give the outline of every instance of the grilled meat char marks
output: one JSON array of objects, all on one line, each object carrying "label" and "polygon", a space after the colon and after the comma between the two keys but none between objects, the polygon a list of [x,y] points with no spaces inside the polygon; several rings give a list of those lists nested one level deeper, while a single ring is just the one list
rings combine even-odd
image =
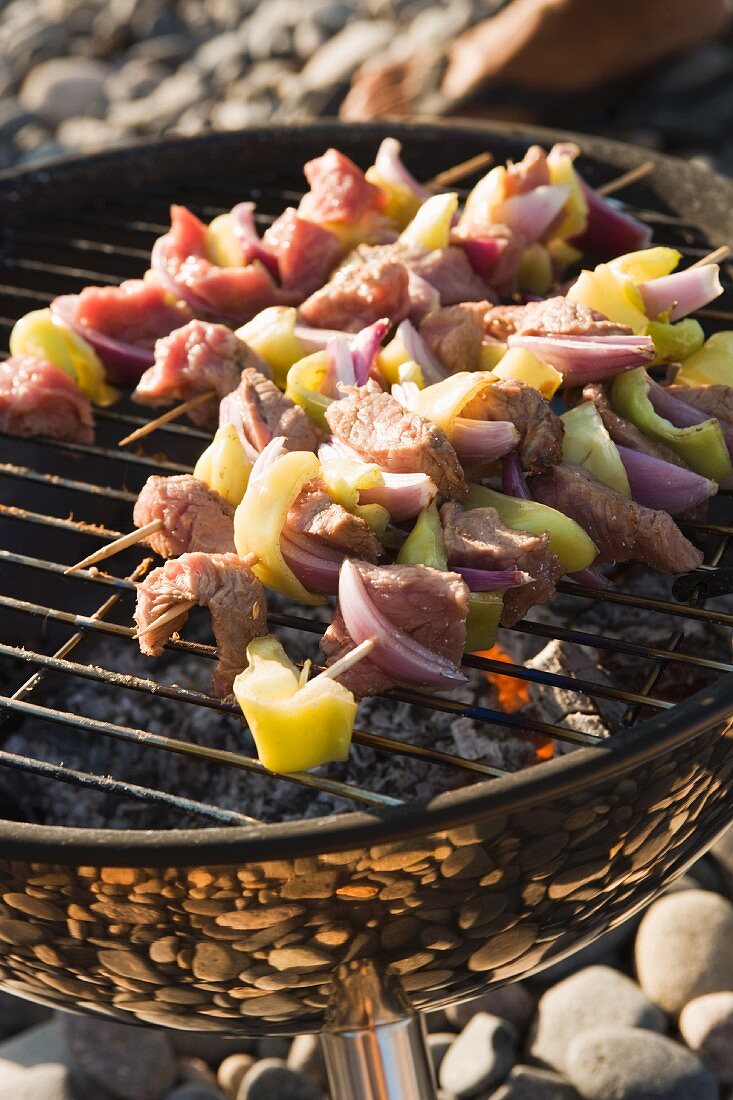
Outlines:
[{"label": "grilled meat char marks", "polygon": [[[267,610],[264,588],[237,554],[212,554],[193,552],[170,560],[154,571],[138,586],[135,620],[139,631],[181,602],[190,601],[208,608],[218,651],[218,662],[212,678],[214,693],[221,698],[231,693],[234,677],[246,667],[246,649],[251,640],[267,632]],[[188,614],[185,610],[181,616],[139,636],[141,652],[151,656],[159,656],[171,635],[182,628]]]},{"label": "grilled meat char marks", "polygon": [[156,519],[163,521],[163,528],[148,538],[149,546],[162,557],[172,558],[194,551],[219,554],[234,553],[233,508],[227,501],[203,482],[190,475],[164,477],[153,475],[147,481],[140,492],[133,511],[133,523],[139,528]]},{"label": "grilled meat char marks", "polygon": [[612,441],[616,444],[681,467],[685,465],[681,458],[670,448],[646,435],[631,422],[617,415],[611,407],[606,390],[601,383],[587,383],[583,388],[582,395],[584,400],[593,402]]},{"label": "grilled meat char marks", "polygon": [[365,521],[360,517],[349,512],[333,500],[319,480],[315,479],[306,484],[289,510],[286,521],[287,529],[296,533],[311,536],[327,547],[369,562],[376,562],[381,552],[380,543]]},{"label": "grilled meat char marks", "polygon": [[581,466],[564,463],[532,479],[531,492],[535,499],[564,513],[585,529],[597,546],[599,562],[638,562],[664,572],[681,573],[697,568],[702,562],[703,554],[687,540],[667,513],[642,506],[616,492],[596,479]]},{"label": "grilled meat char marks", "polygon": [[292,451],[302,450],[315,452],[320,441],[320,434],[302,408],[293,402],[268,378],[255,368],[249,367],[242,372],[238,388],[224,398],[220,405],[220,425],[233,422],[244,443],[259,453],[274,437],[284,436],[286,449]]},{"label": "grilled meat char marks", "polygon": [[712,418],[717,418],[726,423],[733,423],[733,387],[722,384],[711,384],[695,387],[676,385],[665,387],[665,391],[675,398]]},{"label": "grilled meat char marks", "polygon": [[[155,363],[142,376],[132,396],[134,401],[154,407],[187,400],[207,390],[214,390],[219,400],[236,389],[243,370],[252,367],[266,374],[268,366],[226,326],[194,320],[155,344]],[[188,417],[196,423],[208,427],[216,427],[218,420],[218,401],[213,400],[189,411]]]},{"label": "grilled meat char marks", "polygon": [[482,392],[465,406],[461,413],[463,417],[479,420],[508,421],[514,424],[519,434],[519,458],[523,469],[533,473],[557,464],[562,460],[563,422],[552,410],[546,399],[532,386],[515,379],[499,379],[490,386],[485,387]]},{"label": "grilled meat char marks", "polygon": [[90,401],[79,389],[69,375],[49,361],[33,357],[11,357],[0,364],[0,430],[8,434],[25,437],[42,436],[86,444],[94,441],[94,420]]},{"label": "grilled meat char marks", "polygon": [[464,511],[459,504],[449,503],[442,506],[440,513],[448,562],[452,566],[461,566],[487,570],[501,570],[516,569],[526,572],[533,578],[529,583],[505,590],[502,625],[511,626],[522,618],[531,607],[537,604],[550,602],[554,597],[556,584],[564,572],[558,557],[549,550],[549,538],[546,532],[539,536],[511,529],[503,525],[495,508],[485,507]]},{"label": "grilled meat char marks", "polygon": [[355,450],[367,461],[376,463],[388,471],[399,473],[424,472],[430,476],[444,499],[464,499],[468,492],[464,474],[456,453],[442,429],[425,418],[406,411],[390,394],[384,393],[376,383],[370,381],[361,388],[349,387],[344,398],[331,404],[326,413],[326,419],[334,435]]},{"label": "grilled meat char marks", "polygon": [[614,323],[595,310],[561,296],[556,296],[545,300],[521,305],[496,306],[488,310],[485,316],[487,335],[504,342],[513,334],[544,336],[597,336],[630,335],[632,330],[626,326]]},{"label": "grilled meat char marks", "polygon": [[[469,592],[464,582],[457,574],[437,570],[421,565],[400,565],[376,566],[360,561],[354,561],[375,607],[401,630],[432,651],[459,665],[464,651],[466,632],[465,625]],[[366,658],[338,678],[358,698],[381,693],[399,685],[398,681],[388,675]],[[320,643],[329,666],[353,649],[354,644],[337,607],[332,621]]]}]

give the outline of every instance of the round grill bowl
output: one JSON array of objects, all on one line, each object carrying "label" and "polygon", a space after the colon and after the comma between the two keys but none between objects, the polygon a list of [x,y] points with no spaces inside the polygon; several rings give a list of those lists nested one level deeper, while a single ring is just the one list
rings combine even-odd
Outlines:
[{"label": "round grill bowl", "polygon": [[[504,779],[473,784],[425,803],[281,825],[126,833],[0,822],[0,986],[12,992],[57,1006],[137,1022],[232,1034],[283,1033],[320,1029],[339,965],[363,958],[394,969],[414,1007],[435,1007],[531,974],[618,925],[650,900],[707,848],[731,819],[733,674],[721,677],[712,688],[615,737],[604,747],[586,748]],[[111,190],[164,187],[175,195],[176,179],[193,171],[230,181],[251,180],[297,189],[302,164],[332,143],[365,166],[386,132],[403,140],[412,168],[423,176],[489,148],[499,162],[566,135],[514,127],[453,125],[342,126],[324,123],[146,145],[81,160],[60,162],[0,178],[0,198],[6,246],[11,247],[14,227],[43,211],[66,209]],[[659,208],[695,224],[715,245],[733,237],[733,187],[693,165],[656,157],[654,172],[643,186]],[[581,137],[581,168],[591,181],[612,178],[650,156],[608,141]]]}]

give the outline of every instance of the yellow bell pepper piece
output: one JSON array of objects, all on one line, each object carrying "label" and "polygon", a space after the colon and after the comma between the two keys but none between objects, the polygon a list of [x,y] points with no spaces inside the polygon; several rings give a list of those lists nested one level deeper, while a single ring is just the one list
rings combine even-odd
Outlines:
[{"label": "yellow bell pepper piece", "polygon": [[733,331],[723,331],[714,334],[707,340],[702,348],[684,360],[674,379],[676,384],[692,386],[715,384],[733,385]]},{"label": "yellow bell pepper piece", "polygon": [[401,235],[400,240],[412,244],[420,245],[428,249],[438,249],[447,247],[449,243],[453,217],[458,207],[458,195],[454,193],[446,193],[432,196],[424,202]]},{"label": "yellow bell pepper piece", "polygon": [[289,452],[274,461],[260,477],[250,477],[246,492],[235,512],[234,521],[234,536],[237,553],[243,557],[253,552],[259,559],[253,567],[253,571],[263,585],[308,604],[317,605],[325,602],[322,597],[308,592],[286,564],[280,548],[280,538],[288,512],[304,485],[320,473],[320,464],[315,454],[308,452]]},{"label": "yellow bell pepper piece", "polygon": [[271,772],[282,774],[304,771],[331,761],[347,760],[358,705],[352,693],[335,679],[323,675],[307,681],[308,664],[302,676],[289,659],[279,641],[271,634],[251,642],[247,649],[248,667],[234,680],[233,691],[254,738],[260,762]]},{"label": "yellow bell pepper piece", "polygon": [[371,166],[365,174],[368,181],[379,188],[387,198],[383,213],[401,229],[407,226],[410,221],[414,218],[421,205],[421,200],[409,189],[401,185],[383,180],[375,166]]},{"label": "yellow bell pepper piece", "polygon": [[244,265],[245,261],[244,252],[233,230],[231,216],[228,212],[214,218],[207,228],[205,238],[205,247],[207,255],[213,264],[220,267],[239,267]]},{"label": "yellow bell pepper piece", "polygon": [[460,416],[463,409],[468,403],[496,381],[496,376],[489,372],[477,371],[475,372],[459,372],[422,390],[417,397],[414,411],[432,421],[440,427],[451,437],[456,418]]},{"label": "yellow bell pepper piece", "polygon": [[523,382],[531,386],[549,400],[559,388],[563,380],[562,374],[549,364],[527,349],[521,348],[512,348],[505,353],[493,369],[494,375],[501,379],[515,379]]},{"label": "yellow bell pepper piece", "polygon": [[632,497],[627,474],[617,448],[611,438],[593,402],[583,402],[561,416],[564,425],[563,448],[563,461],[584,466],[596,478],[627,498]]},{"label": "yellow bell pepper piece", "polygon": [[474,187],[467,198],[461,220],[462,224],[489,225],[494,221],[493,212],[495,207],[505,200],[506,174],[506,167],[498,166],[489,171]]},{"label": "yellow bell pepper piece", "polygon": [[537,242],[529,246],[522,255],[517,276],[519,287],[534,294],[547,295],[552,285],[554,276],[550,254],[545,246]]},{"label": "yellow bell pepper piece", "polygon": [[465,508],[490,507],[495,508],[504,524],[512,529],[526,531],[537,536],[547,532],[549,536],[549,548],[559,559],[569,574],[589,567],[597,556],[597,548],[583,528],[564,514],[550,507],[531,500],[514,498],[477,484],[469,484],[469,495]]},{"label": "yellow bell pepper piece", "polygon": [[553,234],[553,238],[572,238],[581,235],[585,230],[587,223],[588,205],[573,163],[573,157],[567,148],[554,146],[547,157],[547,163],[550,174],[550,183],[567,187],[570,191],[564,207],[564,218]]},{"label": "yellow bell pepper piece", "polygon": [[286,394],[291,400],[302,407],[317,426],[326,434],[330,434],[330,428],[325,418],[325,413],[333,399],[321,393],[321,388],[325,382],[330,368],[329,357],[325,351],[319,351],[301,359],[288,369]]},{"label": "yellow bell pepper piece", "polygon": [[10,335],[9,347],[12,356],[29,356],[48,360],[67,374],[94,404],[103,407],[113,404],[119,397],[119,392],[107,384],[103,365],[92,346],[77,333],[56,321],[50,309],[42,309],[28,313],[17,321]]},{"label": "yellow bell pepper piece", "polygon": [[492,372],[496,370],[496,366],[506,354],[508,349],[506,344],[494,341],[482,343],[480,355],[480,370],[483,372]]},{"label": "yellow bell pepper piece", "polygon": [[395,336],[385,348],[381,349],[378,355],[376,364],[380,372],[390,386],[400,383],[409,381],[414,382],[420,388],[424,388],[424,379],[422,370],[419,365],[411,359],[401,340]]},{"label": "yellow bell pepper piece", "polygon": [[194,468],[193,474],[235,507],[241,502],[247,487],[252,464],[248,458],[233,424],[227,423],[217,430],[211,443],[200,456]]},{"label": "yellow bell pepper piece", "polygon": [[582,259],[583,253],[578,249],[569,244],[566,240],[558,238],[554,238],[547,243],[547,249],[551,258],[552,262],[556,269],[556,275],[562,272],[567,268],[578,263]]},{"label": "yellow bell pepper piece", "polygon": [[237,330],[235,334],[267,362],[272,369],[275,383],[283,390],[287,384],[287,375],[291,366],[303,358],[307,351],[295,335],[295,328],[297,313],[296,308],[285,306],[273,306],[264,309],[251,320]]},{"label": "yellow bell pepper piece", "polygon": [[336,503],[363,519],[379,539],[383,539],[390,517],[389,511],[378,504],[360,505],[359,500],[359,492],[383,484],[383,475],[378,465],[340,457],[321,462],[321,477],[330,495]]},{"label": "yellow bell pepper piece", "polygon": [[674,248],[663,246],[656,246],[622,255],[608,262],[608,266],[619,275],[628,277],[637,285],[670,274],[679,264],[682,254]]},{"label": "yellow bell pepper piece", "polygon": [[633,280],[614,269],[608,264],[600,264],[593,271],[583,270],[578,278],[568,291],[567,298],[578,302],[598,311],[612,321],[629,326],[635,334],[643,334],[650,320],[645,313],[641,296]]}]

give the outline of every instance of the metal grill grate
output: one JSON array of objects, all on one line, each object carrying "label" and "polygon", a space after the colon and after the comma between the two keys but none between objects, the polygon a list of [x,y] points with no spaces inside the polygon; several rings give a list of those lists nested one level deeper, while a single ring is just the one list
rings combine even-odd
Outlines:
[{"label": "metal grill grate", "polygon": [[[90,735],[129,741],[251,773],[265,772],[251,757],[52,708],[39,701],[39,690],[49,674],[185,703],[214,716],[237,714],[237,707],[202,692],[158,684],[144,674],[152,667],[141,658],[139,676],[125,675],[78,658],[74,650],[98,637],[130,640],[129,599],[135,581],[149,566],[139,549],[112,561],[133,563],[125,579],[91,570],[64,579],[63,569],[101,541],[124,533],[99,521],[100,514],[128,521],[137,491],[151,472],[188,473],[208,437],[203,431],[179,423],[164,426],[135,454],[117,449],[114,442],[144,420],[127,404],[97,413],[99,444],[83,446],[55,441],[8,441],[4,452],[18,461],[0,463],[0,528],[6,549],[0,550],[0,619],[39,624],[67,635],[49,652],[0,643],[0,683],[7,683],[0,698],[0,736],[14,719],[43,720]],[[72,210],[58,210],[12,228],[0,260],[0,341],[5,347],[11,326],[27,310],[47,305],[56,294],[76,292],[89,283],[113,283],[143,274],[154,238],[166,230],[168,202],[184,202],[208,220],[247,194],[258,202],[260,227],[267,225],[287,203],[298,203],[300,192],[243,181],[216,181],[188,176],[169,188],[151,186],[143,194],[109,193]],[[704,581],[725,562],[732,532],[728,499],[722,497],[711,523],[687,523],[685,531],[705,548],[707,562],[699,574],[700,584],[687,604],[612,588],[604,592],[565,582],[558,589],[573,601],[580,619],[590,601],[673,618],[678,624],[663,645],[540,622],[522,622],[512,629],[521,635],[552,639],[638,661],[637,685],[633,689],[467,656],[464,667],[626,705],[620,726],[632,725],[640,716],[674,707],[676,675],[693,674],[706,681],[733,672],[733,663],[684,649],[687,625],[693,621],[733,628],[733,614],[704,607]],[[0,765],[166,807],[204,821],[245,825],[255,819],[217,805],[0,750]],[[602,738],[565,725],[444,698],[403,691],[392,693],[397,701],[483,722],[487,729],[513,728],[575,745],[596,745]],[[392,753],[454,771],[457,783],[502,776],[503,772],[482,763],[358,728],[353,740],[379,753]],[[656,242],[673,244],[692,262],[713,246],[691,222],[651,208],[649,187],[644,187],[644,205],[628,208],[654,226]],[[323,791],[353,804],[380,807],[400,805],[399,796],[316,775],[300,774],[277,780]],[[324,629],[321,623],[300,616],[272,613],[271,623],[317,635]],[[216,655],[211,646],[176,639],[167,648],[206,662]],[[26,552],[46,539],[59,547],[59,561]],[[733,285],[727,268],[724,272],[725,298],[716,304],[724,312],[733,308]],[[51,592],[51,606],[36,597]]]}]

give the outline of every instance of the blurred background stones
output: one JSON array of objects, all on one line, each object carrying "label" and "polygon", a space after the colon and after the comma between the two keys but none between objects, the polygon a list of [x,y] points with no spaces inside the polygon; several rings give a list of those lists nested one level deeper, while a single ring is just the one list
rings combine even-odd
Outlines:
[{"label": "blurred background stones", "polygon": [[[336,112],[356,68],[369,58],[440,46],[501,7],[506,0],[245,0],[12,0],[0,6],[0,170],[68,152],[96,150],[139,138],[173,134],[195,135],[212,129],[233,130],[270,120],[298,120]],[[529,112],[535,121],[602,133],[699,159],[723,171],[733,171],[733,41],[708,44],[656,72],[626,83],[623,89],[546,107],[533,103]],[[486,94],[470,110],[504,117],[516,115],[511,96]],[[529,111],[526,100],[517,108],[524,118]]]}]

